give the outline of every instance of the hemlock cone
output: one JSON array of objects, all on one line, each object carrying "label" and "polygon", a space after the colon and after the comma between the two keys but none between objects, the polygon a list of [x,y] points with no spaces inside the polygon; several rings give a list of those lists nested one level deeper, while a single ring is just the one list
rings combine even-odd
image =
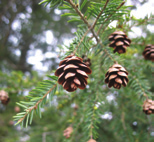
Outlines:
[{"label": "hemlock cone", "polygon": [[88,57],[84,55],[82,57],[83,61],[86,65],[90,67],[91,65],[91,59],[90,58],[86,58]]},{"label": "hemlock cone", "polygon": [[8,93],[3,90],[1,90],[0,93],[0,100],[2,104],[7,105],[10,100],[9,95],[8,97]]},{"label": "hemlock cone", "polygon": [[154,45],[150,44],[146,46],[143,52],[143,55],[146,60],[149,60],[154,61]]},{"label": "hemlock cone", "polygon": [[70,127],[68,127],[64,130],[63,135],[64,136],[66,137],[64,138],[70,138],[71,135],[73,131],[73,129],[70,125]]},{"label": "hemlock cone", "polygon": [[116,31],[109,36],[109,41],[111,41],[111,44],[110,42],[109,47],[113,47],[114,49],[114,53],[117,52],[120,54],[123,53],[125,53],[128,46],[130,45],[131,41],[124,32],[120,31]]},{"label": "hemlock cone", "polygon": [[59,63],[59,68],[56,70],[55,75],[59,77],[58,79],[58,83],[63,85],[63,88],[69,92],[73,92],[74,91],[78,88],[82,89],[86,89],[85,88],[87,84],[87,80],[88,76],[87,74],[91,74],[92,71],[91,70],[84,62],[83,64],[83,59],[79,57],[77,57],[73,55],[69,55],[63,60]]},{"label": "hemlock cone", "polygon": [[120,65],[117,63],[115,64],[114,65],[110,67],[108,71],[105,75],[106,79],[105,77],[105,83],[108,83],[108,86],[109,88],[113,86],[115,88],[120,89],[122,84],[125,88],[128,82],[129,81],[127,76],[128,74],[128,73],[125,68]]},{"label": "hemlock cone", "polygon": [[93,139],[91,139],[87,142],[97,142]]},{"label": "hemlock cone", "polygon": [[153,114],[154,114],[154,101],[149,99],[147,100],[145,100],[143,106],[143,112],[148,115]]}]

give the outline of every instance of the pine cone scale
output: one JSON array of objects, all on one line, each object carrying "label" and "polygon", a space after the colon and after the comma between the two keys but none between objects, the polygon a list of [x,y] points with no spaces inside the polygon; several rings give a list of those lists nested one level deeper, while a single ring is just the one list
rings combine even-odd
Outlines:
[{"label": "pine cone scale", "polygon": [[58,68],[55,73],[56,76],[60,76],[58,75],[62,74],[63,70],[63,68],[65,65],[66,64],[62,65],[59,67]]},{"label": "pine cone scale", "polygon": [[68,69],[73,69],[80,68],[78,66],[71,64],[68,65],[64,67],[64,71]]}]

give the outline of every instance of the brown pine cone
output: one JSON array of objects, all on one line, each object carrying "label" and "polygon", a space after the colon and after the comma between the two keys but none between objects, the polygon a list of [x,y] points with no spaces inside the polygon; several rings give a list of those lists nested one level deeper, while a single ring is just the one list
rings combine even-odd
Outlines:
[{"label": "brown pine cone", "polygon": [[114,53],[117,52],[120,54],[123,53],[125,53],[128,46],[130,45],[131,41],[124,32],[120,31],[117,31],[113,33],[109,36],[109,41],[111,41],[111,44],[110,42],[109,47],[113,47],[114,49]]},{"label": "brown pine cone", "polygon": [[88,57],[84,55],[82,57],[83,61],[86,65],[90,67],[91,66],[91,62],[90,58],[86,58]]},{"label": "brown pine cone", "polygon": [[97,142],[93,139],[89,139],[91,140],[88,140],[88,142]]},{"label": "brown pine cone", "polygon": [[108,86],[109,88],[113,86],[115,88],[120,89],[122,84],[125,88],[128,82],[129,81],[127,76],[128,74],[128,73],[125,68],[120,65],[117,63],[115,64],[114,65],[110,67],[108,71],[105,75],[106,79],[105,77],[105,83],[108,83]]},{"label": "brown pine cone", "polygon": [[17,114],[18,113],[20,112],[20,107],[16,106],[15,105],[14,110]]},{"label": "brown pine cone", "polygon": [[149,99],[147,100],[145,100],[143,106],[143,112],[148,115],[153,114],[154,114],[154,101]]},{"label": "brown pine cone", "polygon": [[10,100],[9,95],[8,97],[8,93],[3,90],[1,90],[0,93],[0,100],[2,104],[7,105]]},{"label": "brown pine cone", "polygon": [[143,55],[146,60],[149,60],[154,61],[154,45],[150,44],[146,46],[143,52]]},{"label": "brown pine cone", "polygon": [[67,90],[68,92],[72,92],[76,90],[77,88],[84,89],[86,89],[85,88],[87,84],[87,80],[88,76],[87,74],[91,74],[92,71],[91,70],[84,62],[83,64],[83,59],[75,56],[73,55],[69,55],[63,60],[59,63],[59,68],[56,70],[55,75],[59,77],[58,79],[58,83],[63,85],[63,88]]},{"label": "brown pine cone", "polygon": [[65,138],[70,138],[71,135],[73,131],[73,128],[70,126],[66,128],[63,133],[63,136],[65,136]]}]

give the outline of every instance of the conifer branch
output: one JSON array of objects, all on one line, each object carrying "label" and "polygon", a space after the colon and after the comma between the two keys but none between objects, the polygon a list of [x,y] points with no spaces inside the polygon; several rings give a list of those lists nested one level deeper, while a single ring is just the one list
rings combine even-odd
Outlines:
[{"label": "conifer branch", "polygon": [[98,20],[101,16],[106,8],[107,4],[108,4],[109,0],[107,0],[103,8],[100,13],[99,13],[92,26],[91,29],[95,29],[94,28],[96,25]]},{"label": "conifer branch", "polygon": [[20,118],[16,124],[18,124],[22,122],[26,117],[26,116],[30,114],[31,111],[35,109],[36,110],[38,106],[43,100],[43,99],[47,97],[47,96],[57,85],[56,83],[42,98],[38,101],[37,101],[35,105],[31,107],[26,109],[25,112],[26,110],[26,114],[21,118]]},{"label": "conifer branch", "polygon": [[85,37],[88,33],[90,29],[88,29],[84,34],[80,41],[76,47],[76,48],[73,53],[74,54],[75,54],[78,48],[81,44],[83,41]]},{"label": "conifer branch", "polygon": [[[97,35],[99,35],[101,30],[103,29],[101,28],[105,25],[103,24],[106,23],[114,13],[116,13],[116,11],[113,13],[108,16],[108,17],[100,27],[97,32]],[[125,3],[125,1],[123,2],[116,8],[117,10],[121,8]]]},{"label": "conifer branch", "polygon": [[86,24],[91,31],[97,42],[99,42],[99,39],[95,32],[92,28],[90,24],[88,22],[84,16],[84,15],[77,7],[72,1],[73,0],[67,0],[65,1],[69,2],[72,7],[73,8],[74,8],[77,13],[80,17],[82,21]]},{"label": "conifer branch", "polygon": [[143,96],[146,97],[147,101],[148,100],[148,96],[146,95],[145,91],[139,82],[139,81],[136,77],[135,79],[138,84],[140,88],[143,92],[144,93]]},{"label": "conifer branch", "polygon": [[[97,43],[99,43],[102,47],[103,49],[103,45],[99,39],[97,34],[95,32],[93,28],[94,27],[90,25],[86,19],[83,14],[76,6],[72,1],[73,0],[65,0],[70,3],[70,4],[75,10],[80,17],[83,21],[88,27],[92,33],[94,38],[96,39]],[[115,61],[111,56],[106,49],[104,50],[107,55],[108,55],[111,60],[115,62]],[[121,3],[121,5],[117,8],[119,9],[125,2]],[[100,16],[97,17],[99,18],[101,15],[102,13],[101,13],[100,12]],[[103,12],[104,11],[104,7],[103,10],[102,12]],[[107,6],[108,1],[106,4]],[[85,35],[87,33],[86,31]],[[84,35],[83,38],[84,40]],[[96,21],[97,22],[98,19]],[[94,25],[95,27],[95,24]]]}]

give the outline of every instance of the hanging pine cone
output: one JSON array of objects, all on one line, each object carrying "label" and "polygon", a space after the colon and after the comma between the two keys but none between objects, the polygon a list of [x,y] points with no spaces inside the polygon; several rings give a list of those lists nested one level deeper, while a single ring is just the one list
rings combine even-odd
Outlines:
[{"label": "hanging pine cone", "polygon": [[63,133],[63,136],[65,136],[65,138],[70,138],[71,135],[73,131],[73,128],[70,126],[66,128]]},{"label": "hanging pine cone", "polygon": [[88,142],[97,142],[93,139],[89,139],[91,140],[88,140]]},{"label": "hanging pine cone", "polygon": [[90,58],[86,58],[88,57],[84,55],[82,57],[83,61],[86,65],[90,67],[91,66],[91,62]]},{"label": "hanging pine cone", "polygon": [[68,92],[72,92],[76,90],[77,88],[84,89],[86,89],[85,88],[87,84],[87,80],[88,76],[87,74],[91,74],[92,71],[91,70],[84,62],[83,64],[83,59],[75,56],[73,55],[69,55],[63,60],[59,63],[59,68],[56,70],[55,75],[59,77],[58,79],[58,83],[63,85],[63,88],[67,90]]},{"label": "hanging pine cone", "polygon": [[108,71],[105,75],[106,79],[105,77],[105,83],[108,83],[108,86],[109,88],[113,86],[115,88],[120,89],[122,84],[125,88],[128,82],[129,81],[127,76],[128,74],[128,73],[125,68],[120,65],[117,63],[115,64],[114,65],[110,67]]},{"label": "hanging pine cone", "polygon": [[146,46],[143,52],[143,55],[146,60],[149,60],[154,61],[154,45],[150,44]]},{"label": "hanging pine cone", "polygon": [[147,100],[145,100],[143,106],[143,112],[148,115],[153,114],[154,114],[154,101],[149,99]]},{"label": "hanging pine cone", "polygon": [[14,110],[17,114],[18,113],[20,112],[20,107],[16,106],[15,105]]},{"label": "hanging pine cone", "polygon": [[113,33],[109,36],[109,41],[111,41],[111,44],[110,42],[109,47],[113,47],[114,49],[114,53],[117,52],[120,54],[123,53],[125,53],[128,46],[130,45],[131,41],[124,32],[120,31],[117,31]]},{"label": "hanging pine cone", "polygon": [[10,100],[9,95],[8,97],[8,93],[3,90],[1,90],[0,93],[0,100],[2,104],[7,105]]}]

